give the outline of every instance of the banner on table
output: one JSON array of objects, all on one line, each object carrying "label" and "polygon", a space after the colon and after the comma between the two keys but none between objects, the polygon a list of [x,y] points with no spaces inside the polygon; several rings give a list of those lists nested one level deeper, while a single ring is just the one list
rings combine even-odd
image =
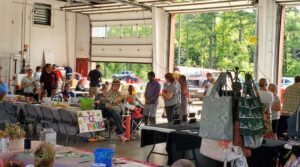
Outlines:
[{"label": "banner on table", "polygon": [[87,110],[83,111],[78,111],[77,114],[79,129],[80,133],[91,132],[99,131],[104,130],[105,130],[104,120],[103,119],[101,110]]}]

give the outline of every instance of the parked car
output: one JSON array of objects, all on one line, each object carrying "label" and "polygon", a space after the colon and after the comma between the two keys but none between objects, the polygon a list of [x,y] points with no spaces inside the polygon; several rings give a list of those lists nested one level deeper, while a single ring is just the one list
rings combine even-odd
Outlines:
[{"label": "parked car", "polygon": [[188,78],[187,80],[188,88],[191,100],[192,99],[197,99],[202,100],[202,99],[204,96],[204,92],[205,92],[204,88],[201,88],[201,87],[203,83],[206,78],[202,77],[197,77],[193,78]]},{"label": "parked car", "polygon": [[132,71],[122,71],[116,74],[113,74],[112,77],[114,79],[126,80],[127,77],[134,77],[135,76]]},{"label": "parked car", "polygon": [[286,87],[291,85],[294,84],[294,78],[290,77],[282,77],[282,80],[281,87],[285,89]]}]

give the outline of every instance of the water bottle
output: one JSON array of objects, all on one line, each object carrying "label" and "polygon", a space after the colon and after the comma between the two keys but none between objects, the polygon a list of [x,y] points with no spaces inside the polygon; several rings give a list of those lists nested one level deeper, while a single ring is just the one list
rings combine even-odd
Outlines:
[{"label": "water bottle", "polygon": [[56,141],[57,135],[55,131],[51,128],[44,128],[42,132],[40,134],[40,141],[45,141],[50,143],[54,145],[54,146],[56,145]]}]

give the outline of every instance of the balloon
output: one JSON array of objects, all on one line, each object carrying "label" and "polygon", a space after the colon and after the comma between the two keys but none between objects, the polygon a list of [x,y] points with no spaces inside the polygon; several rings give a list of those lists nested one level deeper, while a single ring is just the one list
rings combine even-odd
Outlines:
[{"label": "balloon", "polygon": [[253,36],[249,38],[249,42],[252,44],[256,44],[257,42],[257,38],[254,36]]}]

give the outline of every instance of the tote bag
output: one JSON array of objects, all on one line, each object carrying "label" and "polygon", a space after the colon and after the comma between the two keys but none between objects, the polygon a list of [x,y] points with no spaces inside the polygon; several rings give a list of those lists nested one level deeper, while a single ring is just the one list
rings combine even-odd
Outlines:
[{"label": "tote bag", "polygon": [[[245,136],[251,136],[260,135],[264,133],[263,111],[263,105],[260,101],[259,97],[251,75],[250,74],[246,74],[246,80],[244,84],[244,96],[238,98],[239,122],[240,120],[240,133]],[[253,91],[255,90],[256,92]]]},{"label": "tote bag", "polygon": [[201,115],[199,135],[200,137],[218,140],[227,140],[232,141],[233,139],[233,129],[232,106],[232,97],[230,96],[219,96],[218,92],[222,87],[222,85],[226,85],[226,73],[221,73],[219,77],[213,87],[211,91],[204,97],[203,102],[203,109]]}]

